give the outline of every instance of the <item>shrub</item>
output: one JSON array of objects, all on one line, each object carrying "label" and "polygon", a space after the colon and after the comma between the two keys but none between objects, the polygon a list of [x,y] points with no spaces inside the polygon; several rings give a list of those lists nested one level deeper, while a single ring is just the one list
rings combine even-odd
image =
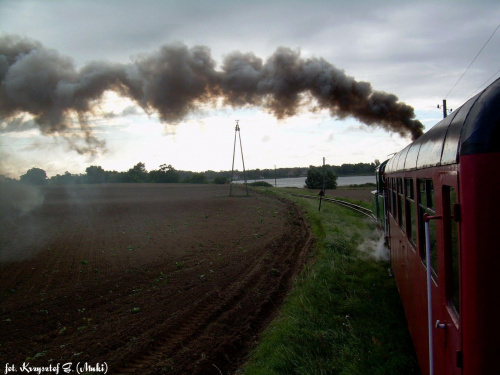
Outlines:
[{"label": "shrub", "polygon": [[265,187],[273,187],[273,185],[265,181],[256,181],[249,184],[250,186]]},{"label": "shrub", "polygon": [[305,182],[307,189],[322,189],[324,185],[325,189],[336,189],[337,185],[337,176],[334,175],[331,166],[318,167],[310,166]]},{"label": "shrub", "polygon": [[221,176],[217,176],[219,177],[215,177],[213,181],[215,185],[216,184],[227,184],[229,183],[229,179],[227,177]]}]

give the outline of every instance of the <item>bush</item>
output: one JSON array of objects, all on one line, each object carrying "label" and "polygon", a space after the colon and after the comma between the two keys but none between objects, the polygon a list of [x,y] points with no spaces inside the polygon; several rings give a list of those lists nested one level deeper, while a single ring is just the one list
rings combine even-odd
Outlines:
[{"label": "bush", "polygon": [[215,177],[213,181],[215,185],[216,184],[227,184],[229,183],[229,179],[227,177],[221,176],[217,176],[219,177]]},{"label": "bush", "polygon": [[265,187],[273,187],[273,185],[267,182],[263,181],[256,181],[249,184],[250,186]]},{"label": "bush", "polygon": [[331,166],[318,167],[310,166],[308,171],[306,181],[305,179],[305,184],[308,189],[323,189],[323,185],[325,189],[336,189],[337,185],[337,176],[334,175]]},{"label": "bush", "polygon": [[186,177],[183,181],[184,183],[203,184],[207,183],[207,179],[205,174],[201,173],[194,172],[190,177]]}]

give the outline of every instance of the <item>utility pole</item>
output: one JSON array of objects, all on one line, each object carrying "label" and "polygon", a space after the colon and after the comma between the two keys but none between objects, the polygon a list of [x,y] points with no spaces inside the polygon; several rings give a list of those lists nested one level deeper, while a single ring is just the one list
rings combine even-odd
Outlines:
[{"label": "utility pole", "polygon": [[323,157],[323,186],[322,190],[325,191],[325,157]]},{"label": "utility pole", "polygon": [[[443,108],[443,118],[446,118],[447,116],[448,111],[447,106],[446,99],[443,99],[442,110]],[[438,103],[437,108],[440,108],[440,106]],[[451,114],[452,110],[452,109],[450,109],[449,111]]]},{"label": "utility pole", "polygon": [[320,197],[318,211],[322,210],[321,209],[321,205],[323,197],[325,194],[325,157],[323,157],[323,165],[322,169],[323,175],[323,183],[322,188],[319,194]]},{"label": "utility pole", "polygon": [[275,187],[277,187],[277,183],[276,170],[276,165],[274,165],[274,170],[275,174],[274,172],[275,182]]},{"label": "utility pole", "polygon": [[232,171],[231,175],[230,188],[230,194],[228,195],[232,196],[232,190],[234,171],[234,167],[235,153],[236,147],[237,133],[239,136],[240,146],[242,161],[244,178],[246,190],[246,195],[249,196],[246,175],[244,160],[243,153],[241,138],[239,123],[239,120],[236,120],[235,134],[233,152]]}]

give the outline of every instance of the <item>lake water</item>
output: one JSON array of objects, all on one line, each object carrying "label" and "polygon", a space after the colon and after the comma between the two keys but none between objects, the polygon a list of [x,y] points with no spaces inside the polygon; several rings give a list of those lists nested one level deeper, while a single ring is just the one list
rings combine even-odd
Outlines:
[{"label": "lake water", "polygon": [[[337,177],[337,186],[346,186],[356,184],[372,183],[376,183],[375,175],[369,176],[357,176]],[[276,180],[276,187],[296,187],[303,188],[305,184],[306,177],[295,177],[293,178],[279,178]],[[248,184],[255,181],[264,181],[269,183],[274,186],[275,184],[275,179],[264,179],[262,180],[248,180]],[[235,181],[235,183],[241,183],[244,181],[238,180],[240,181]]]}]

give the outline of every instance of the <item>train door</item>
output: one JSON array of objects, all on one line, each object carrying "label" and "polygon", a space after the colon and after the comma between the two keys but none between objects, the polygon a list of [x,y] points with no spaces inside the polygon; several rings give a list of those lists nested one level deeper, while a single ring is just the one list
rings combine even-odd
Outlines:
[{"label": "train door", "polygon": [[434,331],[434,353],[435,369],[442,369],[442,374],[461,374],[462,361],[461,342],[460,305],[460,243],[459,238],[460,210],[458,196],[458,180],[456,172],[439,173],[439,178],[435,187],[436,199],[437,213],[440,217],[436,224],[436,228],[438,232],[437,238],[438,268],[439,277],[438,284],[438,306],[433,306],[434,315],[433,319]]}]

